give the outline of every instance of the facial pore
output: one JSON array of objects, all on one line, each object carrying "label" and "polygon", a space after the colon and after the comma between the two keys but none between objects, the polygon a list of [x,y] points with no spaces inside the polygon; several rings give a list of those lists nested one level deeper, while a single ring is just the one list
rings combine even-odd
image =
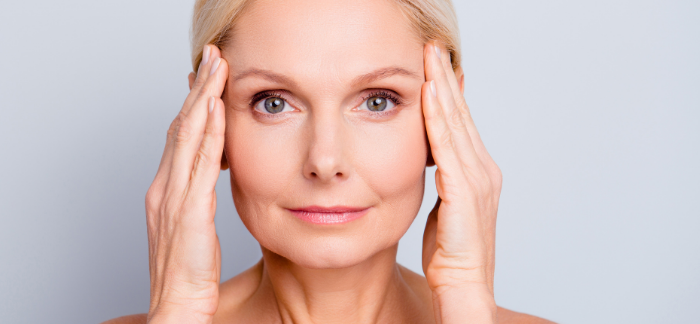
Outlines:
[{"label": "facial pore", "polygon": [[[223,47],[223,56],[230,65],[230,74],[224,95],[226,110],[225,152],[230,168],[230,178],[234,202],[244,224],[261,245],[301,266],[312,268],[341,268],[359,263],[380,251],[396,244],[415,218],[422,202],[428,146],[421,107],[421,86],[425,81],[423,67],[423,43],[393,0],[308,0],[286,1],[256,0],[247,8],[230,32],[230,41]],[[313,205],[327,207],[332,206],[371,207],[364,216],[343,224],[313,224],[295,217],[289,210]]]}]

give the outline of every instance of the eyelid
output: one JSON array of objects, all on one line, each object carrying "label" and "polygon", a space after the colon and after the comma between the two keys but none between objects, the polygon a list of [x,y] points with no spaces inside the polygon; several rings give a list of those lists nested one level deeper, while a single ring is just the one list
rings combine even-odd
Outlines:
[{"label": "eyelid", "polygon": [[[404,104],[403,100],[399,94],[392,90],[380,88],[364,90],[360,101],[353,110],[360,108],[359,110],[364,110],[373,115],[386,115],[397,110],[401,106]],[[258,110],[256,108],[262,100],[266,100],[268,98],[279,98],[285,101],[285,104],[291,106],[290,108],[297,109],[294,104],[289,103],[294,101],[286,90],[265,90],[259,92],[252,96],[249,105],[254,111],[266,117],[279,116],[285,114],[281,112],[274,114]],[[379,111],[373,111],[361,107],[368,99],[374,97],[383,97],[390,101],[394,106],[387,110]]]},{"label": "eyelid", "polygon": [[275,113],[270,113],[256,109],[259,104],[264,100],[271,98],[278,98],[282,99],[289,108],[293,109],[297,109],[294,105],[290,103],[288,92],[284,90],[266,90],[257,93],[253,96],[249,104],[250,108],[256,113],[263,116],[272,118],[276,118],[279,116],[284,115],[290,111]]},{"label": "eyelid", "polygon": [[254,107],[262,100],[272,97],[275,97],[283,99],[287,101],[285,97],[284,99],[283,91],[279,90],[266,90],[257,93],[253,95],[249,103],[249,106]]},{"label": "eyelid", "polygon": [[357,107],[360,108],[369,98],[376,97],[383,97],[392,102],[395,105],[390,110],[386,110],[379,112],[375,112],[368,109],[360,109],[362,110],[366,110],[374,114],[383,113],[390,111],[396,110],[398,105],[399,107],[403,103],[399,95],[395,92],[390,90],[384,89],[371,89],[366,92],[368,93],[363,95],[361,101]]}]

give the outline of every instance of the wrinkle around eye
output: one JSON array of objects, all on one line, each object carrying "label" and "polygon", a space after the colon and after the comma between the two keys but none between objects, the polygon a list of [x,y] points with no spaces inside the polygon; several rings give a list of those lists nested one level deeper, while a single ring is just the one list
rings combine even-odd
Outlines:
[{"label": "wrinkle around eye", "polygon": [[[383,78],[364,85],[359,89],[354,89],[348,84],[339,89],[346,94],[338,94],[340,104],[347,105],[345,109],[358,111],[363,110],[374,113],[366,107],[362,107],[374,92],[387,92],[400,99],[396,107],[389,107],[383,111],[411,108],[416,102],[420,102],[422,81],[417,79],[398,74],[391,77]],[[322,96],[327,98],[328,94],[320,93],[313,89],[288,88],[272,82],[265,78],[261,78],[255,75],[241,79],[241,82],[229,83],[227,95],[237,110],[244,110],[254,108],[258,101],[252,105],[251,104],[256,94],[267,92],[278,94],[292,108],[298,112],[306,111],[312,106],[311,101],[317,96]],[[256,109],[262,114],[270,114],[277,115],[292,112],[287,110],[277,113],[270,113]],[[259,100],[265,100],[266,96]]]}]

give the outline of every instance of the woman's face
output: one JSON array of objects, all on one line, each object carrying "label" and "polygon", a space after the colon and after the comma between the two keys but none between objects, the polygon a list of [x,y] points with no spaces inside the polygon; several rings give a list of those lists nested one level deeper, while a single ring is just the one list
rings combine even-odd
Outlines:
[{"label": "woman's face", "polygon": [[[421,87],[424,81],[423,60],[423,44],[393,1],[361,0],[309,0],[287,1],[256,0],[238,20],[222,55],[230,64],[230,74],[224,97],[226,105],[226,132],[225,153],[229,164],[233,197],[242,221],[262,246],[302,266],[314,268],[335,268],[353,265],[396,243],[409,227],[418,211],[423,197],[424,177],[428,148],[421,108]],[[359,218],[327,218],[292,212],[310,206],[342,206],[368,208]]]}]

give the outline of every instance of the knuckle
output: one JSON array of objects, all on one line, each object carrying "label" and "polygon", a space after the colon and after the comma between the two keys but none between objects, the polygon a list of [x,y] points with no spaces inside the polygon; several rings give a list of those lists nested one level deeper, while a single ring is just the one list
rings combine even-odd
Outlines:
[{"label": "knuckle", "polygon": [[192,138],[193,134],[193,130],[191,125],[186,118],[179,125],[174,135],[175,143],[179,144],[183,144],[187,142]]},{"label": "knuckle", "polygon": [[207,84],[202,84],[200,88],[199,95],[199,97],[203,97],[210,93],[210,86]]},{"label": "knuckle", "polygon": [[161,199],[161,195],[160,191],[156,186],[152,185],[148,190],[145,196],[145,201],[147,216],[155,214],[158,210]]},{"label": "knuckle", "polygon": [[460,109],[460,110],[464,115],[467,118],[471,118],[470,110],[467,103],[466,102],[463,97],[460,97],[460,101],[458,105]]},{"label": "knuckle", "polygon": [[155,204],[157,200],[157,193],[154,185],[152,185],[148,190],[145,197],[145,202],[147,206],[151,206]]},{"label": "knuckle", "polygon": [[453,109],[448,119],[450,126],[460,129],[464,126],[464,123],[462,115],[459,109]]},{"label": "knuckle", "polygon": [[[195,81],[193,85],[193,89],[197,89],[195,88],[200,87],[205,83],[205,78],[201,75],[198,74],[195,79]],[[200,72],[202,72],[201,70]]]},{"label": "knuckle", "polygon": [[439,144],[442,146],[452,146],[452,133],[448,130],[444,130],[446,131],[443,131],[439,138]]},{"label": "knuckle", "polygon": [[168,128],[168,133],[166,134],[166,138],[169,139],[173,137],[173,133],[175,133],[175,129],[177,126],[177,117],[175,117],[175,118]]},{"label": "knuckle", "polygon": [[499,167],[494,163],[493,167],[491,171],[491,177],[494,188],[495,189],[499,191],[502,187],[503,176],[501,171]]},{"label": "knuckle", "polygon": [[485,171],[485,170],[474,169],[464,170],[468,175],[469,173],[468,180],[469,186],[475,194],[479,197],[484,197],[486,194],[491,192],[491,181]]},{"label": "knuckle", "polygon": [[224,129],[220,127],[217,127],[217,125],[207,123],[205,127],[205,138],[207,138],[211,137],[216,138],[220,137],[224,135]]},{"label": "knuckle", "polygon": [[200,150],[197,155],[195,159],[194,168],[192,169],[197,170],[201,168],[201,166],[208,165],[211,160],[211,156],[207,153],[207,150]]},{"label": "knuckle", "polygon": [[484,172],[482,172],[481,179],[480,184],[481,182],[481,191],[486,194],[487,193],[491,193],[492,191],[493,184],[491,178]]},{"label": "knuckle", "polygon": [[167,132],[167,137],[168,139],[173,138],[182,121],[184,120],[185,116],[184,112],[181,110],[178,114],[174,119],[169,128]]},{"label": "knuckle", "polygon": [[212,150],[214,145],[215,136],[222,132],[218,131],[214,126],[208,125],[207,126],[205,131],[205,135],[202,139],[200,146],[198,155],[201,155],[205,162],[211,161],[213,158],[212,154]]},{"label": "knuckle", "polygon": [[167,139],[169,139],[173,137],[175,130],[175,129],[176,128],[172,127],[168,129],[166,136]]},{"label": "knuckle", "polygon": [[430,109],[423,108],[425,112],[425,118],[428,120],[433,120],[438,119],[441,117],[442,113],[442,108],[437,105],[433,105]]},{"label": "knuckle", "polygon": [[200,149],[195,157],[195,160],[193,165],[192,176],[193,178],[204,171],[206,169],[214,165],[216,162],[212,151],[209,149],[210,145],[206,144],[207,140],[204,140]]}]

